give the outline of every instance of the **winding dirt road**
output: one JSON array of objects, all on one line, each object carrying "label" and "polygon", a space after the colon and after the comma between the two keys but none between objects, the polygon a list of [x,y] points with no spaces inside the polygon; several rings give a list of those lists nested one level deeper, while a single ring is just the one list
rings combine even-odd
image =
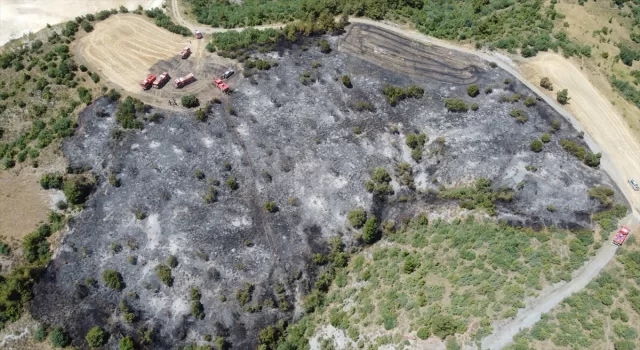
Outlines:
[{"label": "winding dirt road", "polygon": [[[532,78],[533,83],[525,78],[516,65],[507,58],[496,53],[489,53],[458,46],[393,24],[360,18],[350,18],[350,23],[363,23],[390,31],[428,45],[436,45],[449,50],[471,54],[486,60],[496,62],[500,68],[504,69],[518,79],[569,121],[577,131],[585,131],[585,140],[592,150],[603,152],[601,166],[613,179],[631,205],[632,213],[621,221],[638,231],[640,222],[640,192],[633,192],[627,183],[627,179],[633,177],[640,179],[640,144],[632,135],[627,124],[623,119],[574,64],[558,55],[548,54],[540,54],[538,58],[529,60],[536,70],[551,79],[557,89],[568,88],[573,101],[569,106],[574,113],[575,117],[555,101],[552,94],[543,92],[537,85],[538,77]],[[597,252],[595,257],[573,274],[573,279],[567,283],[560,283],[543,290],[538,298],[529,302],[526,308],[521,310],[514,319],[494,325],[494,332],[482,341],[482,348],[494,350],[501,349],[513,341],[513,337],[522,329],[529,328],[539,320],[542,314],[550,311],[568,296],[583,289],[606,265],[614,257],[617,247],[607,244]],[[192,29],[197,27],[183,19],[178,8],[178,0],[172,0],[172,9],[175,20],[180,24]],[[210,34],[229,30],[221,28],[198,28],[204,33]],[[255,28],[276,28],[282,25],[268,25]]]}]

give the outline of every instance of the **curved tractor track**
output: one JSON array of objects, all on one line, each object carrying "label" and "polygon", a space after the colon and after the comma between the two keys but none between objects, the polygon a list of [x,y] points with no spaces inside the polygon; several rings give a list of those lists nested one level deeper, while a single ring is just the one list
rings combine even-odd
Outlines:
[{"label": "curved tractor track", "polygon": [[[367,35],[382,36],[390,32],[409,40],[432,46],[433,50],[447,50],[476,56],[484,60],[496,62],[498,66],[518,79],[569,121],[579,131],[586,130],[585,140],[592,149],[604,153],[601,166],[612,178],[630,203],[633,212],[621,221],[635,229],[640,223],[640,194],[632,191],[619,171],[633,164],[632,170],[640,167],[640,158],[627,151],[621,155],[615,154],[619,144],[624,144],[633,149],[640,149],[638,143],[628,131],[626,124],[617,113],[608,113],[604,116],[610,126],[617,129],[614,135],[618,135],[619,139],[614,140],[594,131],[593,119],[588,110],[577,110],[577,119],[550,96],[545,94],[534,84],[526,80],[516,66],[498,56],[455,45],[391,24],[360,18],[349,18],[350,23],[366,25]],[[520,330],[533,326],[540,318],[542,314],[548,312],[569,296],[583,289],[607,264],[615,255],[617,247],[610,245],[606,245],[598,251],[595,257],[573,274],[571,282],[557,284],[546,289],[513,319],[494,324],[494,332],[482,341],[482,348],[494,350],[501,349],[510,343]],[[341,44],[344,52],[350,53],[374,63],[379,60],[384,52],[372,46],[367,39],[354,41],[348,34]],[[384,58],[385,63],[391,59],[397,61],[400,72],[414,74],[422,70],[421,61],[386,54]],[[187,21],[180,15],[178,0],[172,0],[172,10],[175,20],[180,24],[192,29],[197,27]],[[601,105],[605,100],[594,88],[585,92],[593,94],[585,98]],[[210,34],[230,30],[222,28],[205,28],[200,30],[204,33]],[[583,84],[593,87],[584,76],[580,75]],[[255,28],[276,28],[282,25],[267,25]],[[464,74],[461,80],[454,83],[465,84]],[[451,56],[455,71],[456,57]],[[437,74],[437,72],[424,70],[428,74]],[[419,53],[428,59],[429,53]],[[393,43],[389,43],[389,49],[394,48]],[[579,124],[579,121],[585,124],[586,128]]]}]

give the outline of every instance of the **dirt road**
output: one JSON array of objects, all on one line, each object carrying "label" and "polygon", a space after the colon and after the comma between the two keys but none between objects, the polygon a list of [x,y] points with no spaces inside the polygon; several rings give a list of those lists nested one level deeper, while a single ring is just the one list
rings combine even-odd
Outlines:
[{"label": "dirt road", "polygon": [[28,1],[20,0],[0,0],[0,45],[4,45],[8,40],[19,38],[30,32],[34,33],[46,27],[47,24],[54,25],[86,14],[119,7],[124,6],[131,10],[140,5],[146,9],[156,7],[161,7],[163,0],[93,0],[89,1],[85,0],[32,0]]}]

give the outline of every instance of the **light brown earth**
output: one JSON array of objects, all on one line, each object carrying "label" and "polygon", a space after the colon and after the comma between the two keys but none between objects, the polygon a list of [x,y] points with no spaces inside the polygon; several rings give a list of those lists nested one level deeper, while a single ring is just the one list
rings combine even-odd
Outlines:
[{"label": "light brown earth", "polygon": [[77,16],[83,16],[89,13],[95,13],[102,10],[106,10],[123,6],[133,10],[139,5],[145,8],[161,7],[164,0],[27,0],[0,0],[0,45],[4,44],[10,40],[19,38],[28,33],[32,32],[34,33],[46,27],[47,24],[55,25],[74,18]]},{"label": "light brown earth", "polygon": [[[117,15],[95,25],[95,30],[75,41],[71,47],[79,62],[85,64],[90,70],[98,72],[108,86],[116,88],[149,104],[166,108],[171,108],[168,103],[168,99],[174,99],[179,103],[180,98],[187,94],[195,94],[202,102],[222,95],[213,83],[213,77],[218,76],[228,68],[239,69],[234,62],[209,53],[205,49],[206,39],[198,40],[171,33],[140,16],[132,14]],[[171,75],[170,81],[161,89],[142,90],[140,82],[151,74],[158,76],[165,70]],[[192,72],[197,80],[181,89],[173,87],[173,80]],[[184,47],[189,47],[193,53],[186,59],[180,59],[179,54]],[[228,84],[233,87],[237,74]]]},{"label": "light brown earth", "polygon": [[48,211],[49,196],[47,192],[42,189],[39,184],[40,174],[28,168],[25,168],[18,172],[8,171],[4,171],[0,172],[0,237],[4,237],[4,241],[9,242],[20,239],[26,234],[32,231],[37,227],[39,223],[46,220]]}]

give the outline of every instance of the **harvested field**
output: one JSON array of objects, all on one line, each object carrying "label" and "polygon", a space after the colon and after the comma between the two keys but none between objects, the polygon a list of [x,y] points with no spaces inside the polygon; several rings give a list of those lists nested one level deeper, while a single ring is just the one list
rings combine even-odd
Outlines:
[{"label": "harvested field", "polygon": [[[107,82],[120,88],[149,104],[159,106],[168,106],[168,99],[179,99],[186,94],[194,94],[203,101],[209,99],[213,96],[222,94],[214,87],[212,79],[230,67],[234,66],[233,62],[208,53],[205,49],[206,42],[202,40],[190,39],[171,33],[135,14],[114,16],[96,25],[94,31],[78,40],[72,47],[79,61],[86,64],[90,69],[98,72]],[[151,74],[158,76],[166,70],[172,78],[162,89],[152,89],[145,91],[141,90],[140,82]],[[177,89],[172,85],[175,79],[186,75],[193,72],[197,80],[181,89]],[[184,47],[190,47],[193,53],[186,59],[180,59],[179,54]],[[232,78],[230,86],[234,87]]]},{"label": "harvested field", "polygon": [[26,234],[33,230],[37,227],[38,223],[45,220],[47,216],[49,200],[49,196],[47,192],[41,189],[39,184],[40,174],[24,168],[19,174],[6,171],[0,172],[0,219],[0,236],[9,238],[7,241],[14,239],[20,239]]},{"label": "harvested field", "polygon": [[36,32],[41,29],[45,28],[47,24],[54,25],[72,19],[77,16],[83,16],[87,14],[119,7],[124,6],[132,10],[141,4],[145,9],[162,6],[163,0],[46,0],[0,0],[0,45],[4,45],[8,40],[19,38],[23,35],[32,32]]},{"label": "harvested field", "polygon": [[346,34],[339,44],[338,50],[357,57],[371,63],[409,76],[415,79],[435,80],[443,83],[462,84],[471,84],[477,81],[475,74],[481,67],[485,67],[486,63],[471,55],[463,54],[441,47],[433,45],[427,45],[412,40],[404,36],[369,25],[363,24],[349,26]]}]

